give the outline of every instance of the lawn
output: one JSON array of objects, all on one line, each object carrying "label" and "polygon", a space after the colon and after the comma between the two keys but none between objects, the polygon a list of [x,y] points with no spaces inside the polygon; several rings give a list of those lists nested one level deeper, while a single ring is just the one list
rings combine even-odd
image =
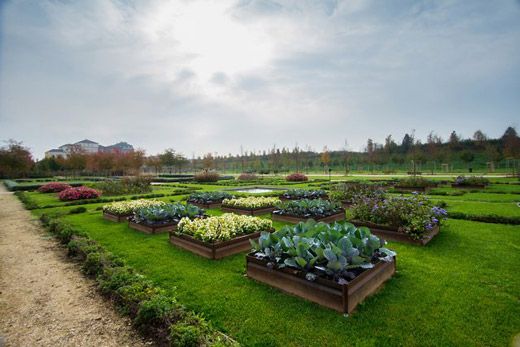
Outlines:
[{"label": "lawn", "polygon": [[[513,336],[520,332],[520,277],[517,272],[520,261],[520,227],[450,219],[442,228],[441,234],[425,248],[391,242],[388,246],[398,252],[398,272],[379,293],[369,298],[350,316],[345,316],[255,282],[245,277],[245,255],[240,254],[218,261],[208,260],[170,245],[166,234],[146,235],[128,228],[125,223],[115,223],[102,220],[101,212],[96,210],[101,204],[86,205],[87,213],[63,216],[67,220],[85,231],[109,250],[125,259],[128,263],[163,288],[176,294],[180,301],[191,309],[203,314],[220,330],[228,334],[246,346],[403,346],[429,345],[486,346],[504,346],[509,344]],[[474,213],[500,213],[510,216],[519,216],[520,209],[510,202],[490,202],[497,198],[513,198],[508,194],[469,193],[456,197],[435,197],[447,201],[450,210]],[[36,214],[71,209],[59,207],[32,211]],[[222,186],[197,185],[207,190],[226,189]],[[183,196],[161,198],[163,200],[181,200]],[[209,210],[210,215],[220,214],[220,210]],[[479,202],[468,198],[474,194],[487,194],[474,197]],[[274,223],[278,229],[283,223]]]}]

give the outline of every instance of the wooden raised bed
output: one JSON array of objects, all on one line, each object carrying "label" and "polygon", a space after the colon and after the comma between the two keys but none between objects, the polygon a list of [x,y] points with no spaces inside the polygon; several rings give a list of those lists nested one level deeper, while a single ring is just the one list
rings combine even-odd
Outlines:
[{"label": "wooden raised bed", "polygon": [[243,209],[239,208],[229,207],[222,206],[221,209],[224,212],[229,212],[244,215],[249,215],[253,216],[265,214],[272,212],[275,208],[274,206],[261,208],[257,209]]},{"label": "wooden raised bed", "polygon": [[487,186],[485,184],[481,184],[467,185],[463,185],[451,184],[452,189],[453,188],[466,189],[483,189]]},{"label": "wooden raised bed", "polygon": [[319,304],[343,313],[352,313],[358,304],[363,301],[366,297],[375,293],[381,286],[385,282],[392,277],[396,270],[396,261],[394,256],[394,262],[378,262],[373,269],[367,269],[347,284],[342,285],[330,280],[319,278],[312,282],[307,280],[296,270],[288,268],[280,269],[271,269],[266,266],[266,262],[256,258],[250,253],[246,258],[247,276],[260,282],[264,283],[288,293]]},{"label": "wooden raised bed", "polygon": [[432,230],[428,232],[423,234],[423,238],[418,240],[411,238],[408,234],[397,231],[397,228],[383,225],[376,224],[368,222],[355,220],[349,221],[356,226],[365,226],[370,228],[371,232],[376,235],[386,240],[401,242],[410,244],[423,246],[430,242],[433,238],[435,236],[439,233],[440,229],[439,225],[436,225]]},{"label": "wooden raised bed", "polygon": [[206,203],[200,203],[187,201],[187,203],[198,207],[200,208],[207,209],[220,208],[222,204],[222,202],[216,202],[210,203],[204,204]]},{"label": "wooden raised bed", "polygon": [[240,236],[230,240],[212,243],[203,241],[196,239],[191,236],[182,234],[177,236],[174,232],[170,232],[170,243],[184,249],[209,259],[219,259],[251,249],[249,239],[255,239],[260,237],[261,232],[257,232]]},{"label": "wooden raised bed", "polygon": [[152,234],[167,232],[176,230],[177,226],[177,223],[171,223],[156,225],[146,224],[140,223],[136,223],[130,220],[128,222],[128,226],[133,229],[143,232],[147,233]]},{"label": "wooden raised bed", "polygon": [[304,222],[309,219],[313,219],[318,222],[333,223],[331,222],[341,221],[346,219],[345,210],[341,208],[341,211],[332,215],[324,217],[300,217],[288,215],[283,215],[271,213],[271,218],[273,221],[277,221],[295,223]]},{"label": "wooden raised bed", "polygon": [[352,202],[348,201],[341,201],[342,207],[345,209],[349,208],[354,205]]},{"label": "wooden raised bed", "polygon": [[112,214],[105,212],[103,212],[103,218],[110,221],[117,222],[122,222],[127,221],[128,217],[132,216],[130,215],[132,214],[126,215],[118,215]]}]

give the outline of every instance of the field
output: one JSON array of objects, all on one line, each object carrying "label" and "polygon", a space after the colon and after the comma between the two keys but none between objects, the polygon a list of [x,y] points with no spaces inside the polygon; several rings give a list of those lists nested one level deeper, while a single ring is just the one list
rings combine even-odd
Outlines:
[{"label": "field", "polygon": [[[505,217],[514,220],[520,219],[520,185],[509,179],[497,179],[492,185],[482,190],[465,192],[461,195],[455,195],[457,190],[447,186],[433,190],[430,197],[437,202],[444,202],[448,211],[463,214],[456,219],[450,219],[442,226],[440,235],[424,248],[392,242],[387,246],[398,253],[398,272],[377,294],[369,298],[352,314],[347,316],[291,296],[249,279],[245,275],[245,254],[239,254],[217,261],[208,260],[170,245],[166,234],[149,235],[136,232],[123,223],[114,223],[102,219],[99,208],[103,203],[83,204],[87,211],[79,214],[67,214],[74,206],[66,206],[54,194],[24,193],[26,199],[34,204],[33,215],[60,214],[62,218],[85,232],[108,250],[121,258],[160,287],[171,293],[190,309],[205,316],[214,327],[247,346],[418,346],[442,346],[446,345],[467,346],[507,346],[520,331],[520,277],[517,270],[520,259],[520,226],[500,223],[484,223],[461,219],[466,215]],[[219,190],[235,187],[232,182],[221,181],[218,185],[185,183],[163,184],[152,191],[163,201],[182,201],[190,191]],[[315,187],[328,182],[312,181],[290,187]],[[270,181],[273,187],[284,187],[283,182]],[[207,211],[212,215],[222,214],[218,208]],[[274,222],[278,230],[284,223]]]}]

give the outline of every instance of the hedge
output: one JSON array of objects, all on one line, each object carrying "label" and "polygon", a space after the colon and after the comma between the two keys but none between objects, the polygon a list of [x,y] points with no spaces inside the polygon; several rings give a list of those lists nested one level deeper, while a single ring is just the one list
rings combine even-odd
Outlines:
[{"label": "hedge", "polygon": [[500,216],[495,214],[485,215],[478,215],[468,214],[460,212],[449,212],[449,217],[455,219],[459,219],[490,223],[505,224],[520,225],[520,216],[509,217],[505,216]]},{"label": "hedge", "polygon": [[203,318],[195,313],[186,309],[174,296],[168,294],[162,289],[156,286],[144,276],[138,273],[121,259],[106,250],[80,230],[56,217],[43,214],[40,218],[42,223],[68,250],[68,255],[82,262],[82,270],[86,275],[95,280],[101,293],[113,302],[119,311],[129,316],[140,333],[155,340],[159,345],[182,346],[238,346],[237,342],[216,330]]}]

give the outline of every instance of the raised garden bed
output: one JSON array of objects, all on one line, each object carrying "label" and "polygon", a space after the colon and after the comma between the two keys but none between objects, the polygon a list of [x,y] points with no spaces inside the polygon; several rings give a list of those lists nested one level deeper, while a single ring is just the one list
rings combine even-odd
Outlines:
[{"label": "raised garden bed", "polygon": [[207,209],[212,209],[221,207],[222,203],[222,202],[204,203],[200,203],[196,202],[188,201],[189,204],[196,206],[200,208]]},{"label": "raised garden bed", "polygon": [[103,212],[103,218],[110,221],[117,222],[122,222],[127,221],[128,217],[132,216],[130,215],[132,214],[122,215],[118,215],[105,212]]},{"label": "raised garden bed", "polygon": [[292,201],[304,199],[318,199],[327,200],[330,198],[326,195],[319,197],[300,198],[294,197],[295,198],[286,197],[282,195],[279,197],[281,201]]},{"label": "raised garden bed", "polygon": [[276,269],[267,267],[267,261],[255,258],[252,253],[246,256],[246,264],[247,276],[260,282],[264,283],[288,293],[319,304],[337,311],[350,314],[355,310],[356,306],[368,296],[376,292],[388,279],[392,277],[396,270],[396,261],[388,262],[379,261],[373,268],[364,271],[347,284],[341,284],[325,279],[317,277],[315,281],[309,281],[296,270],[289,268]]},{"label": "raised garden bed", "polygon": [[133,229],[150,234],[153,234],[173,231],[176,230],[178,222],[172,222],[160,224],[137,223],[131,220],[128,221],[128,226]]},{"label": "raised garden bed", "polygon": [[328,216],[314,216],[302,217],[290,215],[284,215],[272,213],[270,218],[274,221],[277,221],[295,223],[304,222],[309,219],[313,219],[316,221],[321,222],[330,223],[338,221],[342,221],[346,219],[345,210],[341,208],[341,211]]},{"label": "raised garden bed", "polygon": [[248,250],[251,248],[249,240],[258,238],[260,236],[260,232],[240,236],[230,240],[218,242],[204,242],[188,235],[181,234],[177,236],[174,232],[170,232],[170,243],[174,245],[209,259],[219,259]]},{"label": "raised garden bed", "polygon": [[384,225],[376,224],[369,222],[354,220],[350,220],[351,223],[357,226],[365,226],[369,228],[372,233],[386,240],[399,242],[423,246],[427,244],[439,233],[440,229],[439,225],[434,226],[430,231],[424,233],[422,239],[415,239],[411,238],[408,234],[401,232],[400,233],[396,227],[393,227]]},{"label": "raised garden bed", "polygon": [[250,209],[234,207],[228,207],[222,206],[221,210],[224,212],[228,212],[240,214],[245,215],[249,215],[253,216],[265,214],[272,212],[275,208],[274,206],[254,209]]}]

